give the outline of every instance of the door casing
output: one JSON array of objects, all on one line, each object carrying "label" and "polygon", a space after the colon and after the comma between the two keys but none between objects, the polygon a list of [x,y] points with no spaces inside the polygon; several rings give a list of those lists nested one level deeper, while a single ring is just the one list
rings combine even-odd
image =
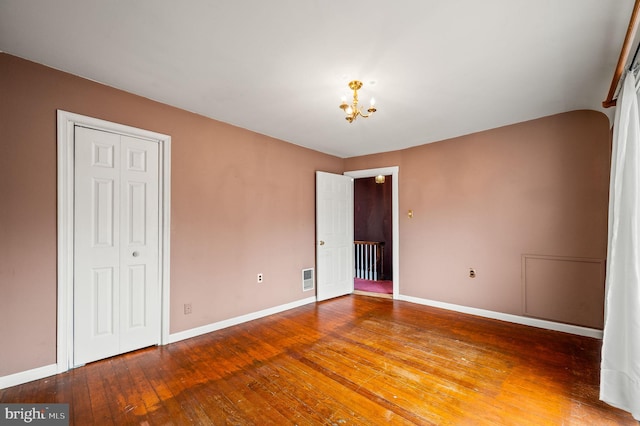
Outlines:
[{"label": "door casing", "polygon": [[57,201],[58,222],[57,227],[57,264],[58,268],[57,283],[57,371],[62,372],[73,367],[73,282],[74,260],[73,252],[74,230],[74,129],[76,125],[153,141],[159,144],[159,207],[160,223],[158,271],[161,296],[161,329],[160,344],[169,343],[169,293],[170,225],[171,136],[64,111],[57,110],[57,188],[58,192]]}]

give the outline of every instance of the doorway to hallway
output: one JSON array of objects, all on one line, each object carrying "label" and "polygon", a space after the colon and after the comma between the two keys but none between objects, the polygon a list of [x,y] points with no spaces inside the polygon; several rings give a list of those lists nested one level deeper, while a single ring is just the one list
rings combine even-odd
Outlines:
[{"label": "doorway to hallway", "polygon": [[393,272],[393,264],[386,259],[392,259],[393,246],[392,237],[392,175],[376,175],[378,176],[355,179],[354,184],[354,242],[355,266],[354,291],[361,294],[390,297],[393,292],[393,284],[391,279]]},{"label": "doorway to hallway", "polygon": [[381,297],[394,298],[398,296],[398,273],[397,269],[398,259],[398,198],[397,194],[398,182],[398,167],[383,168],[348,172],[344,174],[354,178],[354,255],[355,259],[354,282],[354,293]]}]

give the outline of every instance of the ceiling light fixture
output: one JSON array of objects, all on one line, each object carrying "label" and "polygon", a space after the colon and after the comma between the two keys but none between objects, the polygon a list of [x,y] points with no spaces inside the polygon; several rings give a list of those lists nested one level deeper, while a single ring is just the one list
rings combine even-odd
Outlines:
[{"label": "ceiling light fixture", "polygon": [[364,114],[358,107],[358,95],[357,91],[362,87],[363,83],[357,80],[355,80],[348,83],[349,88],[353,90],[353,101],[351,105],[346,104],[346,97],[342,97],[342,102],[339,107],[344,111],[346,115],[345,119],[350,123],[352,123],[359,116],[366,118],[370,117],[376,111],[375,104],[375,100],[371,97],[370,105],[367,110],[368,114]]},{"label": "ceiling light fixture", "polygon": [[384,184],[385,182],[385,176],[383,175],[379,175],[375,176],[375,183],[378,184]]}]

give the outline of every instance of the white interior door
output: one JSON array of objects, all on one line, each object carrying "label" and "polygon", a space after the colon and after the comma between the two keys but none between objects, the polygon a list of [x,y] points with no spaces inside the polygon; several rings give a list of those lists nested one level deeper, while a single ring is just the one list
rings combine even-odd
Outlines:
[{"label": "white interior door", "polygon": [[354,248],[353,238],[354,234],[353,221],[353,178],[346,176],[317,171],[316,176],[316,235],[317,239],[316,252],[317,282],[317,300],[324,300],[352,293],[354,286]]},{"label": "white interior door", "polygon": [[74,280],[74,366],[158,343],[160,338],[160,295],[158,271],[159,263],[158,144],[151,141],[75,126]]}]

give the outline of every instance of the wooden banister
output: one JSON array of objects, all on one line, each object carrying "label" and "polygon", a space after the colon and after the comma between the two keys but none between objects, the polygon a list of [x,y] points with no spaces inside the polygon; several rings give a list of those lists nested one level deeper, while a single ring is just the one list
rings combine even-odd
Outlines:
[{"label": "wooden banister", "polygon": [[616,99],[614,99],[615,93],[625,68],[638,27],[640,15],[640,0],[636,0],[631,16],[628,28],[615,71],[607,97],[602,104],[605,109],[616,105]]}]

